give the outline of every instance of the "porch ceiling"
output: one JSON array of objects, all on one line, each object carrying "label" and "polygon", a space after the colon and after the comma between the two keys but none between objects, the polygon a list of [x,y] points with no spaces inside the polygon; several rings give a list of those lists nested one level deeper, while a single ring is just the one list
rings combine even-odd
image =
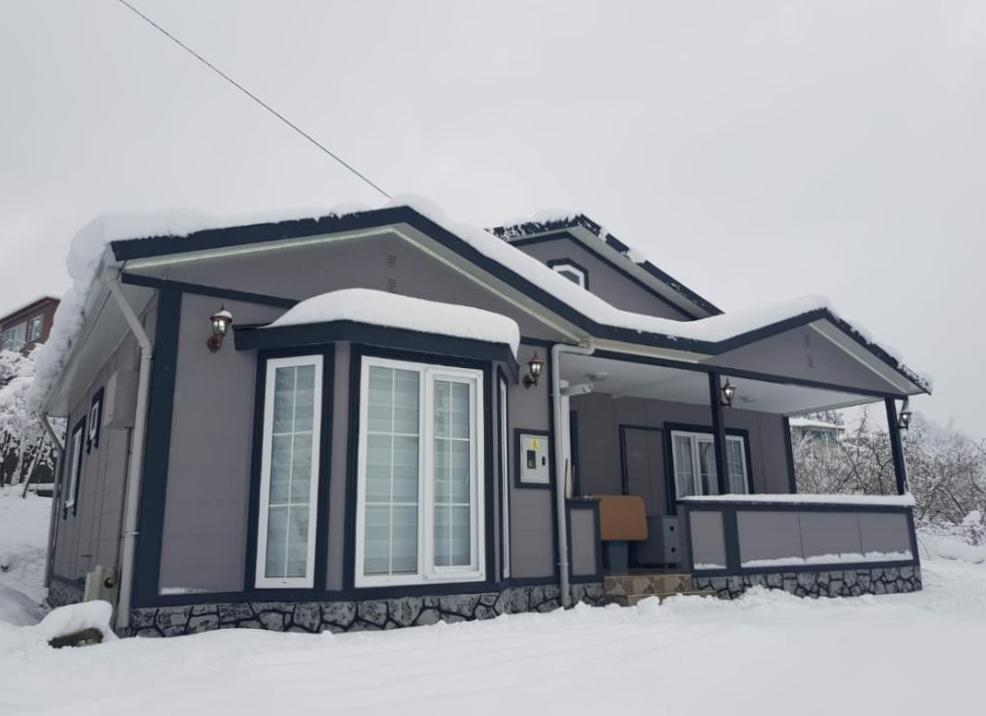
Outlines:
[{"label": "porch ceiling", "polygon": [[[562,357],[561,378],[572,384],[593,383],[593,392],[609,394],[615,397],[634,397],[709,406],[709,387],[707,373],[592,356],[566,355]],[[816,388],[730,377],[730,382],[737,387],[733,408],[790,415],[875,402],[875,397]]]}]

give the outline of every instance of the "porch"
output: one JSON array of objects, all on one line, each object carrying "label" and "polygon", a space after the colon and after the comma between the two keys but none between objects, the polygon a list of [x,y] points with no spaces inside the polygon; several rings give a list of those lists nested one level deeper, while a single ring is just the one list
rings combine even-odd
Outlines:
[{"label": "porch", "polygon": [[[561,357],[559,364],[560,411],[556,424],[568,506],[572,580],[585,581],[592,563],[607,592],[628,604],[650,594],[701,592],[732,598],[755,584],[815,597],[920,590],[920,571],[901,440],[901,414],[911,390],[874,373],[860,374],[835,366],[848,376],[844,385],[798,375],[797,364],[785,366],[783,354],[776,375],[728,366],[729,360],[687,362],[595,350]],[[876,403],[886,415],[897,495],[797,495],[789,418],[813,412],[856,407]],[[631,508],[606,516],[607,502],[630,497]],[[579,515],[595,509],[595,526]],[[597,553],[598,565],[584,555]]]}]

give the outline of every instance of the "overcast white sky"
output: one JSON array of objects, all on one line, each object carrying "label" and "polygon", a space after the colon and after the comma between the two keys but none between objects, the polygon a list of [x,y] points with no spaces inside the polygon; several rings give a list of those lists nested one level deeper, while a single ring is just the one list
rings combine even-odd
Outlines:
[{"label": "overcast white sky", "polygon": [[[392,192],[427,195],[456,219],[485,226],[548,208],[581,209],[725,310],[817,292],[828,295],[842,314],[902,352],[908,364],[935,376],[936,394],[916,404],[930,416],[986,437],[983,313],[986,207],[986,3],[978,2],[415,2],[280,2],[132,0],[138,6]],[[69,285],[63,259],[73,232],[100,212],[190,207],[221,213],[378,200],[371,191],[112,0],[0,1],[0,311],[42,292],[61,292]]]}]

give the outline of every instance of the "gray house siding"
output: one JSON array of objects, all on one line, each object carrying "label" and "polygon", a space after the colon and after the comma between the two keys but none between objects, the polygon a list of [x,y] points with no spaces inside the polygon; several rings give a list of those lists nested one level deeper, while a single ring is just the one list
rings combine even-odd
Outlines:
[{"label": "gray house siding", "polygon": [[[682,403],[635,398],[615,398],[601,392],[571,399],[571,407],[578,415],[579,437],[578,445],[573,447],[573,459],[578,460],[581,492],[585,495],[622,493],[620,426],[642,426],[661,430],[666,423],[707,426],[711,424],[710,410],[706,407]],[[751,463],[749,467],[753,491],[757,493],[789,493],[788,469],[785,450],[785,436],[782,416],[768,413],[731,409],[725,412],[726,429],[734,428],[748,431]],[[654,460],[654,482],[662,487],[666,484],[663,432],[653,432],[653,438],[661,459]]]},{"label": "gray house siding", "polygon": [[[75,425],[85,416],[88,435],[88,416],[93,398],[100,389],[104,390],[100,434],[97,446],[83,450],[76,503],[71,509],[56,509],[53,541],[52,572],[55,578],[78,580],[98,565],[110,567],[118,567],[126,470],[130,446],[136,395],[139,348],[132,335],[127,334],[91,383],[73,392],[72,407],[67,420],[67,442]],[[142,319],[146,330],[153,332],[156,318],[156,302],[152,301],[144,311]],[[69,460],[63,460],[60,466],[60,502],[65,503]]]},{"label": "gray house siding", "polygon": [[413,297],[476,307],[509,316],[518,322],[522,335],[546,339],[559,337],[552,330],[494,293],[395,235],[383,233],[369,238],[344,240],[332,243],[263,253],[225,257],[222,262],[210,261],[180,264],[168,269],[168,279],[234,290],[242,290],[299,300],[329,291],[350,288],[364,288],[387,291]]},{"label": "gray house siding", "polygon": [[[253,410],[257,360],[255,353],[235,351],[230,339],[221,351],[211,355],[205,344],[209,334],[208,316],[221,305],[218,299],[185,293],[182,301],[164,520],[159,584],[160,590],[240,591],[243,587],[254,414]],[[238,301],[224,301],[239,323],[265,323],[279,316],[282,310]]]},{"label": "gray house siding", "polygon": [[[222,303],[233,312],[235,325],[270,322],[285,311],[281,308],[185,293],[182,302],[177,354],[171,442],[163,523],[159,592],[237,592],[251,588],[247,549],[257,355],[252,351],[235,351],[231,337],[217,354],[207,352],[208,316]],[[170,279],[216,287],[247,288],[253,292],[298,299],[346,287],[393,288],[413,296],[484,307],[513,317],[537,337],[551,332],[510,304],[399,239],[389,237],[329,244],[314,251],[290,251],[230,258],[217,265],[182,264],[170,271]],[[513,479],[512,438],[514,427],[549,431],[548,377],[530,389],[508,380],[512,529],[512,577],[553,579],[555,568],[552,490],[517,488]],[[346,561],[349,451],[350,345],[337,343],[334,360],[331,452],[327,531],[326,589],[335,591],[347,588]],[[485,478],[491,482],[493,530],[492,562],[487,565],[487,575],[498,580],[501,573],[499,439],[498,435],[496,370],[483,398],[492,402],[493,469]],[[547,360],[547,347],[523,346],[518,360],[524,369],[535,349]]]},{"label": "gray house siding", "polygon": [[624,310],[678,320],[692,320],[690,316],[670,304],[594,253],[569,237],[519,244],[518,249],[546,263],[553,260],[570,259],[587,270],[589,291],[613,305]]},{"label": "gray house siding", "polygon": [[900,392],[871,370],[855,360],[824,336],[809,325],[789,330],[751,345],[722,354],[713,361],[716,365],[843,386],[851,386],[862,390],[894,392]]}]

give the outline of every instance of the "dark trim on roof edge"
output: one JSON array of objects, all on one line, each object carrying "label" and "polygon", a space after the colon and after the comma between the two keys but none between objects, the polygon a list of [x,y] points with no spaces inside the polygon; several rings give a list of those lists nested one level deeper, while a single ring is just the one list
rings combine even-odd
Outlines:
[{"label": "dark trim on roof edge", "polygon": [[301,346],[315,346],[338,342],[346,342],[411,351],[420,354],[439,356],[447,355],[478,360],[493,360],[506,365],[515,382],[519,373],[518,363],[510,347],[505,344],[368,324],[349,320],[272,327],[266,326],[234,325],[234,340],[236,350],[269,350]]},{"label": "dark trim on roof edge", "polygon": [[121,283],[125,284],[157,289],[165,287],[172,287],[182,292],[259,304],[287,308],[295,306],[299,301],[294,299],[192,283],[178,281],[124,272],[120,275]]},{"label": "dark trim on roof edge", "polygon": [[[584,214],[546,222],[531,221],[516,225],[492,227],[487,230],[512,244],[517,242],[512,239],[577,227],[582,227],[601,239],[609,246],[623,255],[631,248],[614,236],[603,230],[602,226]],[[724,313],[718,307],[654,265],[648,259],[638,265],[643,270],[662,282],[685,298],[711,315],[718,315]]]},{"label": "dark trim on roof edge", "polygon": [[445,228],[408,206],[399,206],[345,215],[198,231],[186,237],[162,236],[111,242],[111,246],[117,260],[122,261],[167,254],[178,254],[338,232],[382,228],[402,223],[411,226],[437,241],[478,267],[532,298],[556,314],[596,338],[716,355],[820,318],[826,318],[891,367],[909,382],[928,393],[931,389],[924,380],[904,367],[880,347],[865,340],[854,328],[827,309],[818,309],[719,342],[703,341],[644,332],[639,330],[599,324],[524,277],[506,268]]}]

